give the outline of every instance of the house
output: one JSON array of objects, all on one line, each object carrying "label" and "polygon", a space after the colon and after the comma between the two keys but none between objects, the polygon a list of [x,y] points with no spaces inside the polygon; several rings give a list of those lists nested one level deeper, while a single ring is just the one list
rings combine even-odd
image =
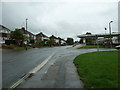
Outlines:
[{"label": "house", "polygon": [[5,40],[9,40],[10,38],[10,34],[11,30],[6,27],[2,25],[0,25],[0,43],[5,43]]},{"label": "house", "polygon": [[53,35],[49,37],[51,41],[52,39],[54,41],[54,45],[57,45],[55,44],[59,45],[60,43],[60,39],[56,37]]},{"label": "house", "polygon": [[61,39],[61,45],[66,45],[66,41],[63,39]]},{"label": "house", "polygon": [[53,35],[50,37],[51,38],[49,39],[54,41],[54,45],[65,45],[66,43],[67,42],[63,39],[59,37],[58,38]]},{"label": "house", "polygon": [[37,34],[36,37],[37,42],[42,41],[48,41],[49,39],[49,37],[44,34],[41,32]]},{"label": "house", "polygon": [[59,37],[58,36],[59,41],[59,45],[65,45],[66,43],[67,42],[63,39]]},{"label": "house", "polygon": [[26,38],[26,39],[25,43],[30,42],[32,40],[34,40],[36,43],[36,35],[35,35],[27,30],[26,31],[24,27],[20,28],[22,29],[19,29],[23,34]]}]

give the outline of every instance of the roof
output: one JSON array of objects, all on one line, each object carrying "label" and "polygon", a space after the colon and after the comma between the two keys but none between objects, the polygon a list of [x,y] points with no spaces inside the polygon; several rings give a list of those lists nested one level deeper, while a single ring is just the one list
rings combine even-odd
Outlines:
[{"label": "roof", "polygon": [[62,39],[61,40],[66,42],[66,40]]},{"label": "roof", "polygon": [[35,35],[38,37],[49,37],[47,36],[41,32]]},{"label": "roof", "polygon": [[[110,36],[110,34],[90,34],[92,35],[88,34],[84,34],[76,36],[79,38],[91,37],[95,37],[98,36],[99,37]],[[112,33],[111,36],[119,36],[120,34],[120,33]]]},{"label": "roof", "polygon": [[3,28],[9,31],[12,31],[6,27],[2,25],[0,25],[0,30],[4,29]]},{"label": "roof", "polygon": [[60,40],[65,41],[65,40],[59,37],[57,38]]},{"label": "roof", "polygon": [[26,31],[27,33],[32,35],[35,36],[34,34],[28,31]]},{"label": "roof", "polygon": [[24,29],[26,28],[20,28],[22,29],[18,29],[24,32],[22,33],[34,35],[35,37],[35,35],[27,30]]},{"label": "roof", "polygon": [[58,38],[53,35],[49,37],[51,38],[49,39],[60,39]]}]

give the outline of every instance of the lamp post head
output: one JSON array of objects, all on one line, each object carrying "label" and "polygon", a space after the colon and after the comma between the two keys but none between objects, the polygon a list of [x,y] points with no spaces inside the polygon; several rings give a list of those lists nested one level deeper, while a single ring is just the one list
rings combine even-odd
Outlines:
[{"label": "lamp post head", "polygon": [[107,28],[104,29],[107,30]]},{"label": "lamp post head", "polygon": [[110,21],[111,24],[113,21]]}]

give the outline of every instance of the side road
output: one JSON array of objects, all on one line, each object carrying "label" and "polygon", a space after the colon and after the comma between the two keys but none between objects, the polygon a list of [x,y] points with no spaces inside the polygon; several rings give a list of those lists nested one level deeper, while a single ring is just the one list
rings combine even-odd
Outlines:
[{"label": "side road", "polygon": [[75,67],[73,63],[73,60],[79,52],[75,52],[77,51],[75,50],[70,47],[71,48],[62,48],[54,54],[54,55],[44,67],[30,78],[25,81],[19,86],[17,87],[20,88],[82,88],[83,86],[82,82],[80,80]]}]

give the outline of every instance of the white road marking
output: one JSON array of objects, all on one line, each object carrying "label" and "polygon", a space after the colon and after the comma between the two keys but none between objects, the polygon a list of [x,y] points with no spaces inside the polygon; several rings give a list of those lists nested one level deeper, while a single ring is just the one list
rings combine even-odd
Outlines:
[{"label": "white road marking", "polygon": [[37,72],[39,70],[51,59],[54,54],[54,53],[47,58],[40,64],[32,70],[25,75],[25,76],[20,79],[9,88],[8,90],[11,90],[15,88],[19,85],[32,74]]},{"label": "white road marking", "polygon": [[50,59],[54,54],[54,52],[52,55],[47,58],[39,65],[29,72],[30,73],[35,73],[43,67]]}]

